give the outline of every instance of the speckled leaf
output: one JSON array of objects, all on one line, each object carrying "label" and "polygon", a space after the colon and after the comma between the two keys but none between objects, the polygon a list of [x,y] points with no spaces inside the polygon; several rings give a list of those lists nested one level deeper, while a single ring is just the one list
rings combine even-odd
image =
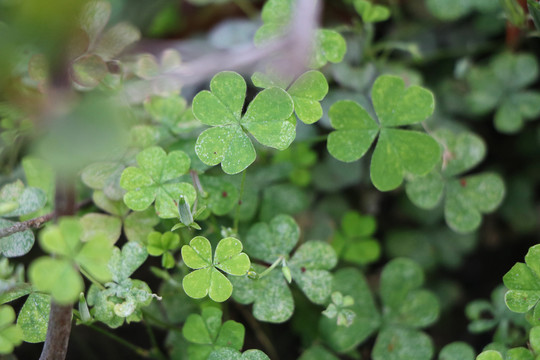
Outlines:
[{"label": "speckled leaf", "polygon": [[296,114],[300,120],[307,124],[311,124],[319,120],[323,114],[322,108],[319,102],[325,97],[328,92],[328,84],[323,74],[318,71],[308,71],[299,77],[287,90],[287,91],[294,101],[294,109]]},{"label": "speckled leaf", "polygon": [[294,219],[288,215],[278,215],[272,219],[269,223],[257,223],[251,227],[244,241],[245,250],[249,255],[257,259],[262,260],[270,264],[274,262],[280,255],[288,255],[292,250],[298,241],[300,233],[300,230]]},{"label": "speckled leaf", "polygon": [[100,190],[93,191],[92,199],[95,205],[102,210],[112,215],[115,215],[122,218],[126,216],[129,211],[129,209],[122,200],[113,200],[108,197],[104,192]]},{"label": "speckled leaf", "polygon": [[193,269],[199,269],[207,267],[212,264],[212,251],[210,243],[207,239],[201,236],[197,236],[190,241],[189,245],[184,245],[181,250],[183,262],[189,267]]},{"label": "speckled leaf", "polygon": [[219,348],[221,349],[214,350],[209,356],[207,360],[271,360],[268,356],[261,351],[256,349],[250,350],[245,351],[244,353],[240,353],[240,352],[231,348]]},{"label": "speckled leaf", "polygon": [[240,121],[241,125],[251,133],[261,144],[281,150],[286,149],[295,138],[296,119],[291,116],[294,109],[294,104],[291,97],[284,90],[274,87],[262,91],[251,101],[245,114]]},{"label": "speckled leaf", "polygon": [[241,276],[246,274],[250,268],[251,264],[248,256],[244,253],[242,253],[242,243],[237,239],[232,237],[228,237],[221,240],[216,247],[213,265],[218,268],[229,274],[237,276]]},{"label": "speckled leaf", "polygon": [[[0,214],[3,217],[14,217],[32,213],[42,208],[45,204],[47,200],[45,193],[41,189],[30,187],[25,187],[22,181],[18,180],[12,183],[4,185],[0,191],[0,208],[3,208]],[[5,204],[10,204],[10,206],[5,207]]]},{"label": "speckled leaf", "polygon": [[263,221],[269,221],[276,216],[280,214],[284,214],[295,215],[306,209],[309,205],[309,200],[305,192],[300,188],[291,184],[277,184],[275,185],[269,186],[264,189],[260,213],[260,219]]},{"label": "speckled leaf", "polygon": [[134,271],[144,263],[147,258],[148,254],[145,247],[138,243],[134,242],[128,242],[123,246],[121,251],[117,247],[113,248],[112,255],[108,263],[108,268],[112,275],[112,280],[118,283],[129,278]]},{"label": "speckled leaf", "polygon": [[440,130],[435,133],[435,136],[438,140],[449,153],[446,160],[442,173],[446,177],[458,175],[473,168],[483,160],[486,154],[486,146],[484,140],[473,133],[467,132],[463,132],[456,136],[453,132],[446,130]]},{"label": "speckled leaf", "polygon": [[444,181],[439,172],[434,170],[426,175],[414,177],[407,182],[405,187],[408,198],[417,206],[423,209],[432,209],[437,206],[443,197],[445,185]]},{"label": "speckled leaf", "polygon": [[122,222],[120,218],[112,216],[96,213],[87,213],[80,220],[83,230],[81,241],[86,242],[95,236],[103,236],[112,244],[116,243],[121,234]]},{"label": "speckled leaf", "polygon": [[28,272],[30,280],[37,290],[42,292],[49,293],[58,304],[67,305],[71,304],[78,300],[79,294],[84,288],[84,284],[83,280],[78,272],[70,261],[61,259],[55,259],[48,257],[42,257],[33,261],[30,266]]},{"label": "speckled leaf", "polygon": [[204,190],[208,193],[208,198],[205,199],[205,203],[209,210],[211,210],[215,215],[222,216],[233,210],[238,203],[238,192],[237,187],[223,177],[200,176],[200,180]]},{"label": "speckled leaf", "polygon": [[379,127],[364,108],[355,102],[350,100],[343,100],[335,103],[331,107],[329,111],[330,122],[336,131],[329,134],[328,139],[328,150],[332,156],[341,161],[348,162],[356,161],[364,155],[370,147],[379,131]]},{"label": "speckled leaf", "polygon": [[374,4],[369,1],[365,0],[355,0],[353,4],[356,10],[361,16],[363,21],[367,23],[381,22],[387,20],[390,16],[390,10],[385,6]]},{"label": "speckled leaf", "polygon": [[0,293],[0,304],[7,303],[22,297],[29,294],[33,291],[31,284],[20,282],[16,282],[18,283],[11,284],[3,287]]},{"label": "speckled leaf", "polygon": [[412,290],[403,298],[399,307],[391,310],[390,312],[385,314],[385,319],[392,323],[398,323],[401,325],[414,328],[423,328],[432,324],[436,321],[439,315],[439,303],[436,296],[428,290]]},{"label": "speckled leaf", "polygon": [[338,63],[342,61],[347,50],[347,46],[345,40],[342,35],[335,31],[326,29],[320,29],[316,31],[315,40],[315,46],[314,53],[311,60],[310,67],[315,68],[319,68],[323,66],[328,62],[334,63]]},{"label": "speckled leaf", "polygon": [[539,66],[536,58],[533,54],[504,52],[494,57],[490,64],[490,68],[493,69],[494,74],[499,80],[502,85],[511,93],[516,90],[523,88],[535,82],[539,73]]},{"label": "speckled leaf", "polygon": [[419,287],[424,283],[424,276],[423,271],[417,263],[409,259],[401,258],[393,260],[386,264],[381,275],[381,281],[380,290],[381,298],[385,306],[387,306],[393,309],[398,309],[401,305],[404,299],[410,291]]},{"label": "speckled leaf", "polygon": [[263,25],[256,32],[254,39],[255,44],[259,45],[274,38],[283,34],[291,18],[293,11],[293,0],[270,0],[265,3],[261,15],[263,21]]},{"label": "speckled leaf", "polygon": [[340,353],[348,352],[356,347],[371,335],[380,326],[380,316],[377,309],[369,287],[364,277],[357,269],[351,268],[345,268],[337,271],[334,275],[332,290],[334,292],[339,291],[344,296],[351,296],[354,300],[354,304],[347,308],[356,313],[356,317],[353,323],[348,327],[338,326],[335,319],[330,319],[324,316],[320,317],[319,329],[323,337],[331,348]]},{"label": "speckled leaf", "polygon": [[140,39],[141,35],[138,29],[127,23],[121,22],[108,29],[101,37],[98,44],[95,49],[95,53],[99,55],[105,60],[109,60],[119,54],[128,46]]},{"label": "speckled leaf", "polygon": [[462,233],[466,233],[474,231],[480,225],[482,218],[481,213],[488,213],[494,211],[499,205],[504,198],[505,190],[504,184],[500,176],[492,173],[484,173],[477,175],[470,176],[460,179],[456,179],[450,180],[447,184],[447,191],[445,207],[445,218],[448,225],[455,231]]},{"label": "speckled leaf", "polygon": [[442,348],[439,354],[438,360],[475,360],[475,352],[473,348],[466,343],[462,342],[452,342]]},{"label": "speckled leaf", "polygon": [[86,167],[83,171],[81,177],[84,183],[89,187],[96,190],[103,190],[103,191],[107,197],[113,200],[121,200],[125,192],[120,186],[119,182],[122,172],[125,168],[125,165],[119,162],[97,162]]},{"label": "speckled leaf", "polygon": [[509,95],[502,103],[495,114],[494,123],[497,130],[502,133],[509,134],[513,134],[519,131],[523,128],[525,120],[535,120],[540,114],[540,93],[530,91],[530,92],[523,91]]},{"label": "speckled leaf", "polygon": [[[286,321],[292,316],[294,309],[294,303],[291,292],[286,281],[281,273],[277,271],[273,271],[261,279],[253,280],[246,276],[242,277],[229,277],[234,286],[233,299],[242,304],[249,304],[253,303],[253,314],[256,319],[267,322],[276,323],[281,323]],[[253,268],[257,273],[261,273],[265,268],[254,263]]]},{"label": "speckled leaf", "polygon": [[320,345],[315,345],[304,351],[298,360],[340,360],[330,352]]},{"label": "speckled leaf", "polygon": [[139,211],[143,211],[155,201],[156,214],[162,218],[174,218],[178,216],[177,205],[177,201],[181,195],[185,196],[191,206],[194,202],[196,197],[196,192],[192,185],[188,183],[178,182],[178,178],[188,172],[190,165],[190,157],[182,151],[172,151],[167,155],[163,149],[159,147],[150,147],[140,152],[137,156],[137,162],[140,167],[129,167],[124,170],[120,180],[120,185],[128,191],[124,196],[124,201],[127,206],[133,210]]},{"label": "speckled leaf", "polygon": [[[4,237],[0,238],[0,254],[8,258],[22,256],[28,253],[32,248],[35,240],[33,230],[26,230]],[[0,218],[0,229],[9,227],[16,223]]]},{"label": "speckled leaf", "polygon": [[505,296],[505,301],[509,309],[515,312],[523,313],[535,307],[540,299],[540,245],[536,245],[530,248],[525,258],[526,264],[517,262],[504,276],[502,281],[509,290]]},{"label": "speckled leaf", "polygon": [[327,243],[316,241],[308,241],[299,248],[288,263],[291,271],[292,277],[309,300],[317,304],[324,304],[329,296],[332,289],[332,276],[328,270],[332,269],[337,263],[337,257],[332,247]]},{"label": "speckled leaf", "polygon": [[18,316],[17,323],[23,331],[23,341],[31,343],[37,343],[45,341],[48,324],[51,300],[49,295],[37,293],[31,293],[28,297],[20,311]]},{"label": "speckled leaf", "polygon": [[434,351],[434,347],[431,338],[424,333],[414,330],[392,326],[384,329],[379,333],[373,349],[372,356],[374,360],[428,360],[432,358]]},{"label": "speckled leaf", "polygon": [[383,128],[380,133],[379,139],[372,157],[371,168],[371,180],[375,187],[381,191],[387,191],[392,190],[401,185],[405,174],[424,175],[431,171],[440,158],[440,149],[438,144],[433,138],[426,134],[414,131],[397,129],[389,129]]}]

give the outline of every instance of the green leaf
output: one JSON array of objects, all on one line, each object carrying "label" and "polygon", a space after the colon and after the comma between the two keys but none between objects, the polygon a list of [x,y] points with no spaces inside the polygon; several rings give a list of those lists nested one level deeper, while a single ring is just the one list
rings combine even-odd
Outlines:
[{"label": "green leaf", "polygon": [[323,347],[319,345],[314,345],[303,352],[299,359],[300,360],[338,360],[338,358],[333,355]]},{"label": "green leaf", "polygon": [[527,0],[527,4],[530,15],[531,15],[536,28],[536,29],[540,31],[540,4],[534,0]]},{"label": "green leaf", "polygon": [[401,258],[392,260],[385,266],[381,275],[380,295],[383,302],[388,307],[396,309],[400,307],[404,299],[410,291],[420,287],[424,281],[424,275],[422,269],[413,260]]},{"label": "green leaf", "polygon": [[292,97],[294,104],[294,109],[296,114],[300,120],[307,124],[311,124],[319,120],[323,114],[322,108],[319,102],[325,97],[328,92],[328,84],[323,74],[318,71],[308,71],[299,77],[287,90],[288,94]]},{"label": "green leaf", "polygon": [[337,263],[337,257],[334,251],[330,245],[326,243],[318,241],[308,241],[299,248],[288,263],[291,270],[292,277],[309,300],[317,304],[324,304],[331,293],[332,287],[332,276],[328,270],[332,269]]},{"label": "green leaf", "polygon": [[240,352],[230,348],[222,348],[213,351],[209,356],[207,360],[269,360],[269,357],[261,351],[256,349],[252,350],[248,350],[241,354]]},{"label": "green leaf", "polygon": [[372,356],[374,360],[428,360],[432,358],[434,350],[433,344],[431,338],[425,334],[421,332],[409,329],[397,327],[385,328],[379,333],[373,349]]},{"label": "green leaf", "polygon": [[335,63],[340,63],[343,59],[347,50],[347,45],[342,35],[335,31],[326,29],[317,29],[315,36],[315,46],[310,65],[311,68],[319,68],[323,66],[328,62]]},{"label": "green leaf", "polygon": [[86,4],[83,9],[80,19],[81,29],[85,31],[90,39],[90,40],[95,41],[101,33],[105,27],[109,20],[111,12],[111,3],[104,1],[93,1]]},{"label": "green leaf", "polygon": [[539,66],[536,57],[531,54],[521,53],[516,54],[509,52],[504,52],[493,58],[490,65],[495,75],[509,94],[525,87],[535,82],[539,74]]},{"label": "green leaf", "polygon": [[5,285],[2,286],[2,291],[0,294],[0,304],[4,304],[12,301],[29,294],[33,291],[31,284],[21,282],[17,282],[17,283]]},{"label": "green leaf", "polygon": [[526,264],[521,263],[517,263],[504,275],[503,280],[504,284],[510,290],[506,293],[505,300],[508,307],[511,311],[522,313],[534,308],[540,299],[540,269],[538,264],[540,264],[540,245],[536,245],[530,248],[525,258]]},{"label": "green leaf", "polygon": [[449,227],[458,232],[463,233],[467,233],[475,230],[481,223],[481,213],[488,213],[494,211],[502,201],[505,193],[505,189],[503,181],[498,175],[491,173],[485,173],[477,175],[470,176],[460,179],[454,179],[447,182],[447,195],[445,206],[445,218]]},{"label": "green leaf", "polygon": [[120,200],[124,195],[125,191],[121,188],[119,183],[122,173],[125,168],[124,164],[120,162],[96,162],[84,168],[81,175],[81,178],[85,185],[96,190],[102,190],[107,197],[113,200]]},{"label": "green leaf", "polygon": [[184,245],[181,250],[183,259],[186,265],[195,270],[184,277],[182,284],[185,292],[189,296],[196,299],[205,297],[208,294],[213,301],[222,302],[226,300],[231,296],[233,289],[231,282],[217,269],[221,270],[232,275],[239,276],[245,275],[249,269],[251,264],[247,255],[242,252],[242,245],[240,241],[234,238],[229,237],[221,240],[216,247],[214,259],[212,259],[210,242],[205,237],[197,236],[191,240],[189,245]]},{"label": "green leaf", "polygon": [[503,358],[501,354],[497,351],[493,350],[486,350],[488,351],[484,351],[477,356],[476,359],[477,360],[503,360]]},{"label": "green leaf", "polygon": [[276,216],[280,214],[284,214],[295,215],[306,209],[309,205],[306,193],[298,187],[291,184],[276,184],[265,188],[263,192],[263,196],[260,213],[260,219],[264,221],[269,221]]},{"label": "green leaf", "polygon": [[144,263],[147,258],[148,254],[145,248],[141,244],[133,242],[128,242],[123,246],[121,251],[117,247],[113,248],[111,257],[108,263],[108,268],[112,276],[112,280],[118,283],[130,277],[136,269],[140,267]]},{"label": "green leaf", "polygon": [[83,230],[82,226],[78,219],[74,217],[63,217],[59,220],[57,225],[48,225],[40,234],[39,241],[42,248],[48,253],[64,256],[68,258],[74,258],[81,244],[80,240]]},{"label": "green leaf", "polygon": [[448,155],[441,173],[446,177],[454,176],[470,170],[480,163],[485,158],[486,150],[486,145],[482,138],[470,132],[463,132],[456,136],[452,131],[440,130],[435,133],[436,138],[440,141]]},{"label": "green leaf", "polygon": [[186,100],[176,94],[174,94],[167,97],[162,97],[154,96],[144,102],[144,108],[154,120],[166,126],[172,131],[177,134],[182,134],[191,132],[200,126],[193,115],[192,111],[187,108]]},{"label": "green leaf", "polygon": [[[272,323],[281,323],[286,321],[292,316],[294,309],[294,303],[292,295],[286,281],[281,272],[276,271],[272,271],[266,276],[257,280],[253,280],[246,276],[242,277],[231,277],[230,279],[234,287],[233,296],[234,300],[242,304],[249,304],[253,303],[253,315],[257,320]],[[265,269],[262,265],[253,264],[254,272],[261,273]]]},{"label": "green leaf", "polygon": [[80,57],[75,60],[72,65],[71,73],[73,81],[79,85],[84,87],[91,88],[98,86],[100,83],[108,73],[107,65],[100,56],[93,54],[89,54]]},{"label": "green leaf", "polygon": [[474,360],[475,356],[475,351],[471,346],[466,343],[462,342],[452,342],[442,348],[439,354],[438,360]]},{"label": "green leaf", "polygon": [[[205,199],[204,203],[215,215],[222,216],[234,209],[238,202],[238,191],[236,186],[221,177],[200,176],[200,180],[204,190],[208,194],[208,198]],[[198,207],[202,206],[199,202]]]},{"label": "green leaf", "polygon": [[107,30],[101,37],[95,49],[95,53],[99,55],[106,60],[110,60],[123,51],[126,47],[139,40],[141,35],[138,29],[127,23],[122,22],[115,25]]},{"label": "green leaf", "polygon": [[45,341],[48,325],[51,299],[49,295],[35,293],[31,293],[24,304],[20,311],[17,322],[23,333],[23,341],[33,343],[37,343]]},{"label": "green leaf", "polygon": [[361,15],[364,22],[369,23],[379,22],[387,20],[390,16],[390,10],[385,6],[373,4],[366,0],[355,0],[353,4],[357,12]]},{"label": "green leaf", "polygon": [[120,198],[120,200],[114,200],[110,198],[106,195],[104,191],[99,190],[95,190],[92,195],[92,199],[95,205],[99,208],[110,214],[123,218],[126,216],[129,211],[129,209]]},{"label": "green leaf", "polygon": [[540,326],[535,326],[530,330],[529,337],[529,341],[533,351],[537,354],[540,349]]},{"label": "green leaf", "polygon": [[0,306],[0,354],[8,354],[12,353],[14,347],[20,345],[23,340],[23,334],[19,326],[12,323],[15,319],[15,312],[11,306],[3,305],[5,306]]},{"label": "green leaf", "polygon": [[366,110],[354,101],[346,100],[342,100],[333,104],[329,111],[329,115],[332,127],[337,130],[329,134],[328,139],[328,150],[332,156],[341,161],[348,162],[356,161],[365,154],[373,142],[379,132],[379,128],[377,124],[371,117]]},{"label": "green leaf", "polygon": [[263,25],[257,31],[255,35],[254,41],[256,45],[260,45],[279,36],[283,35],[287,25],[289,24],[293,11],[294,0],[268,0],[263,7],[261,15],[263,21]]},{"label": "green leaf", "polygon": [[[26,230],[24,231],[18,232],[11,235],[0,238],[0,254],[8,258],[22,256],[28,253],[32,249],[35,239],[32,230]],[[0,218],[0,229],[7,228],[14,225],[16,223]]]},{"label": "green leaf", "polygon": [[71,304],[78,300],[79,294],[84,290],[84,284],[83,280],[78,272],[70,261],[62,259],[55,259],[48,257],[42,257],[33,261],[30,266],[28,272],[30,280],[37,290],[47,293],[50,293],[52,297],[58,304],[65,305]]},{"label": "green leaf", "polygon": [[120,238],[122,226],[122,222],[119,218],[112,216],[96,213],[87,213],[79,220],[83,229],[81,241],[86,242],[95,237],[98,236],[106,238],[113,245]]},{"label": "green leaf", "polygon": [[496,112],[494,122],[496,128],[499,132],[507,134],[513,134],[519,131],[523,128],[525,120],[532,120],[537,118],[540,114],[540,93],[523,91],[512,94],[510,94],[508,98],[504,99],[501,105]]},{"label": "green leaf", "polygon": [[159,218],[156,215],[154,209],[148,209],[141,212],[133,212],[127,216],[124,220],[124,232],[129,241],[133,242],[144,243],[146,240],[149,233],[153,231],[153,227],[160,222]]},{"label": "green leaf", "polygon": [[158,232],[153,232],[148,235],[147,248],[148,254],[154,256],[159,256],[171,250],[179,249],[180,243],[180,239],[179,235],[171,232],[167,232],[162,234]]},{"label": "green leaf", "polygon": [[239,74],[232,72],[222,72],[214,76],[210,84],[211,91],[203,91],[196,95],[193,101],[193,112],[196,118],[206,125],[217,126],[206,130],[197,138],[196,153],[205,164],[212,166],[221,163],[224,171],[229,174],[234,174],[242,171],[254,161],[256,156],[253,146],[245,131],[249,131],[261,144],[283,150],[289,146],[295,136],[295,120],[291,116],[294,105],[292,99],[284,90],[277,88],[266,89],[261,92],[251,101],[244,116],[241,115],[246,93],[246,84],[244,80]]},{"label": "green leaf", "polygon": [[256,223],[250,229],[244,241],[245,251],[252,257],[264,261],[270,265],[280,256],[288,255],[295,246],[298,241],[300,234],[300,230],[294,219],[288,215],[278,215],[272,219],[269,223]]},{"label": "green leaf", "polygon": [[151,147],[144,150],[137,155],[137,162],[140,167],[129,167],[124,170],[120,180],[120,185],[128,191],[124,196],[124,201],[131,210],[142,211],[146,209],[155,201],[156,214],[162,218],[173,218],[177,217],[177,202],[179,197],[184,195],[191,206],[194,202],[196,197],[196,191],[190,183],[179,182],[178,178],[188,172],[190,165],[190,159],[183,151],[172,151],[167,155],[163,149],[159,147]]},{"label": "green leaf", "polygon": [[334,275],[332,290],[340,292],[345,296],[350,296],[354,299],[354,303],[348,308],[356,313],[356,317],[353,323],[349,327],[339,326],[336,321],[323,316],[320,318],[319,329],[323,337],[331,348],[340,353],[347,352],[355,348],[372,334],[380,326],[380,316],[375,304],[371,291],[364,277],[358,270],[351,268],[345,268],[337,271]]},{"label": "green leaf", "polygon": [[112,256],[113,250],[113,245],[109,239],[102,235],[99,234],[94,236],[85,243],[84,244],[74,259],[79,265],[97,280],[104,283],[112,279],[112,275],[107,266]]},{"label": "green leaf", "polygon": [[19,180],[12,183],[4,185],[0,190],[0,206],[7,204],[10,204],[9,208],[5,209],[0,214],[3,217],[14,217],[32,213],[42,208],[45,204],[47,200],[45,193],[41,189],[30,187],[25,188],[23,183]]}]

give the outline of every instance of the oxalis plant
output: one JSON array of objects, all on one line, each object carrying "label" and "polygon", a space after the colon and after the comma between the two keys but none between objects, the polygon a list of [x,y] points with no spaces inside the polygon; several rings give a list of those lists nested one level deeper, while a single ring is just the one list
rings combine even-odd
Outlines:
[{"label": "oxalis plant", "polygon": [[[538,197],[540,145],[537,39],[540,33],[540,4],[535,0],[316,1],[312,0],[186,0],[190,4],[55,0],[44,5],[36,0],[0,2],[0,359],[139,359],[239,360],[290,359],[315,360],[357,359],[396,360],[530,360],[540,358],[540,261]],[[145,53],[153,38],[167,39],[168,49]],[[204,46],[208,55],[191,59],[192,49]],[[191,34],[211,27],[210,34],[192,39]]]}]

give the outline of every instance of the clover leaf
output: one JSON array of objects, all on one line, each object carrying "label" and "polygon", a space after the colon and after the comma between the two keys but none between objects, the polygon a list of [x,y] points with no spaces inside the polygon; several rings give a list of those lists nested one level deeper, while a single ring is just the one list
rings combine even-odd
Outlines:
[{"label": "clover leaf", "polygon": [[33,292],[28,297],[20,311],[18,316],[17,323],[21,329],[23,334],[23,339],[25,342],[36,343],[45,341],[48,324],[51,300],[49,295]]},{"label": "clover leaf", "polygon": [[325,77],[321,72],[312,70],[305,73],[296,79],[291,85],[289,81],[281,81],[274,79],[274,76],[270,76],[260,73],[255,73],[252,77],[252,81],[256,87],[267,88],[277,86],[284,89],[291,97],[294,103],[294,110],[298,118],[303,122],[307,124],[311,124],[319,120],[323,116],[323,111],[320,102],[325,97],[328,92],[328,84]]},{"label": "clover leaf", "polygon": [[482,139],[471,133],[462,133],[458,135],[446,130],[439,130],[436,135],[444,149],[444,155],[440,170],[436,169],[424,176],[414,177],[407,183],[406,189],[409,199],[418,206],[425,209],[433,209],[445,193],[445,204],[444,209],[446,222],[455,232],[466,233],[474,231],[480,225],[482,218],[481,213],[490,213],[502,202],[505,190],[502,180],[498,175],[491,173],[484,173],[458,178],[458,175],[469,170],[482,161],[485,156],[485,145]]},{"label": "clover leaf", "polygon": [[206,193],[207,197],[203,197],[198,205],[199,208],[205,206],[216,215],[220,216],[225,215],[235,208],[238,203],[239,197],[237,187],[223,177],[200,176],[200,179],[202,187]]},{"label": "clover leaf", "polygon": [[109,198],[113,200],[119,200],[123,198],[125,191],[120,185],[120,181],[122,173],[126,167],[123,161],[109,161],[107,162],[96,162],[89,165],[83,169],[81,176],[83,183],[92,189],[96,190],[100,190]]},{"label": "clover leaf", "polygon": [[506,304],[511,311],[522,313],[532,309],[536,311],[537,304],[540,299],[540,245],[536,245],[531,247],[525,257],[525,264],[518,262],[503,276],[504,285],[509,289],[505,296],[505,300]]},{"label": "clover leaf", "polygon": [[187,108],[186,100],[176,94],[173,94],[166,97],[157,97],[155,96],[145,101],[144,106],[145,110],[153,119],[166,126],[169,130],[175,134],[185,134],[197,129],[200,125],[195,119],[191,110]]},{"label": "clover leaf", "polygon": [[196,197],[196,192],[191,184],[179,181],[178,178],[188,172],[190,165],[190,159],[183,151],[173,151],[168,154],[160,147],[150,147],[139,153],[136,157],[139,167],[129,167],[124,170],[120,180],[120,185],[128,191],[124,196],[124,202],[131,209],[137,211],[142,211],[146,209],[155,201],[156,214],[161,218],[173,218],[177,217],[177,201],[180,196],[185,196],[188,201],[192,206]]},{"label": "clover leaf", "polygon": [[327,64],[327,62],[336,63],[340,63],[343,59],[347,50],[347,45],[345,40],[341,34],[336,31],[327,29],[318,29],[315,34],[315,40],[314,53],[310,62],[310,67],[314,69],[319,68]]},{"label": "clover leaf", "polygon": [[77,300],[84,287],[83,280],[77,268],[80,268],[98,281],[105,282],[111,278],[111,274],[106,266],[112,254],[112,243],[105,237],[97,235],[82,244],[81,239],[84,230],[78,219],[71,217],[64,217],[59,220],[57,225],[50,225],[40,233],[39,243],[43,249],[55,256],[54,258],[45,256],[35,260],[29,267],[29,279],[36,289],[50,294],[56,302],[67,305]]},{"label": "clover leaf", "polygon": [[269,360],[269,358],[266,354],[261,351],[257,349],[248,350],[242,353],[231,348],[222,348],[214,351],[209,355],[208,360]]},{"label": "clover leaf", "polygon": [[[337,264],[337,256],[329,244],[317,241],[308,241],[300,246],[290,260],[286,263],[291,276],[309,299],[314,303],[321,304],[325,302],[331,291],[332,276],[328,271]],[[269,224],[257,223],[250,228],[245,240],[246,252],[254,258],[260,259],[269,264],[287,259],[290,251],[295,247],[299,237],[299,227],[291,216],[281,214],[273,218]]]},{"label": "clover leaf", "polygon": [[214,126],[199,135],[195,148],[197,154],[203,163],[212,166],[221,163],[223,171],[229,174],[234,174],[242,171],[255,161],[256,153],[248,134],[253,135],[255,139],[263,145],[282,150],[288,147],[295,137],[295,121],[291,116],[294,106],[292,99],[284,90],[274,87],[262,91],[252,100],[243,116],[242,112],[246,94],[246,84],[242,76],[234,72],[222,72],[213,77],[210,83],[210,91],[203,91],[197,94],[193,101],[193,112],[196,118],[204,124]]},{"label": "clover leaf", "polygon": [[334,238],[332,242],[332,246],[340,258],[347,261],[363,265],[376,261],[380,257],[381,250],[379,242],[372,237],[376,229],[376,222],[374,216],[363,216],[356,212],[350,211],[343,216],[341,224],[343,229],[335,233]]},{"label": "clover leaf", "polygon": [[340,292],[333,292],[331,296],[332,302],[328,305],[327,309],[322,312],[322,314],[331,319],[336,318],[338,326],[342,326],[349,327],[353,323],[356,313],[352,310],[347,308],[354,304],[354,300],[352,296],[348,295],[344,297]]},{"label": "clover leaf", "polygon": [[[8,258],[22,256],[28,253],[32,249],[35,239],[32,230],[26,230],[16,233],[0,238],[0,254]],[[16,223],[0,218],[0,229],[5,228],[11,227]]]},{"label": "clover leaf", "polygon": [[216,248],[213,259],[211,245],[208,239],[201,236],[197,236],[190,241],[189,245],[184,245],[181,250],[183,260],[187,266],[195,270],[184,277],[182,284],[187,295],[196,299],[205,297],[207,294],[213,300],[217,302],[222,302],[228,299],[232,295],[233,287],[231,283],[219,269],[226,273],[236,276],[242,276],[246,274],[249,269],[251,264],[248,256],[242,252],[242,243],[237,239],[230,237],[220,240]]},{"label": "clover leaf", "polygon": [[456,341],[444,346],[441,350],[438,359],[441,360],[474,360],[475,356],[475,351],[471,346],[464,342]]},{"label": "clover leaf", "polygon": [[[234,277],[230,279],[233,285],[234,290],[232,295],[234,300],[242,304],[253,304],[253,316],[258,320],[273,323],[282,323],[288,320],[292,316],[294,309],[294,302],[292,294],[282,273],[276,271],[272,271],[264,277],[257,280],[246,277]],[[265,269],[263,265],[253,264],[253,271],[257,273],[262,273]]]},{"label": "clover leaf", "polygon": [[396,128],[400,126],[416,124],[423,121],[433,113],[434,105],[433,93],[416,85],[405,89],[405,83],[399,76],[383,75],[376,80],[373,86],[372,93],[373,105],[379,120],[379,125],[375,122],[366,110],[355,102],[346,100],[336,102],[330,109],[329,114],[332,126],[337,130],[329,134],[327,146],[329,151],[336,159],[346,162],[356,161],[363,156],[371,146],[378,134],[379,137],[371,160],[371,179],[374,186],[381,191],[388,191],[397,188],[402,182],[405,174],[424,175],[433,169],[440,157],[440,149],[436,141],[428,135],[420,132]]},{"label": "clover leaf", "polygon": [[25,187],[22,181],[18,180],[12,183],[4,185],[0,190],[0,217],[13,217],[20,216],[32,213],[42,208],[45,204],[47,199],[45,193],[40,189],[32,187]]},{"label": "clover leaf", "polygon": [[387,20],[390,16],[390,10],[385,6],[374,4],[369,1],[365,0],[355,0],[353,3],[356,11],[361,15],[363,21],[367,23],[381,22]]},{"label": "clover leaf", "polygon": [[242,324],[232,320],[228,320],[222,324],[222,310],[212,307],[207,307],[202,310],[201,315],[197,314],[189,314],[182,329],[183,336],[191,343],[187,350],[189,358],[195,360],[206,360],[213,351],[222,348],[227,348],[238,351],[242,348],[244,341],[245,330]]},{"label": "clover leaf", "polygon": [[171,252],[179,248],[180,244],[180,239],[179,235],[171,232],[166,232],[162,234],[154,231],[148,235],[147,242],[147,250],[149,255],[156,256],[162,256],[162,266],[167,269],[173,268],[175,264],[174,258]]},{"label": "clover leaf", "polygon": [[474,114],[483,115],[495,109],[494,126],[500,132],[508,134],[514,134],[522,129],[526,120],[535,120],[540,114],[540,92],[525,90],[526,87],[535,82],[539,74],[539,64],[533,55],[524,53],[518,54],[505,52],[493,57],[488,66],[471,69],[466,78],[470,91],[466,98],[466,102],[470,111]]},{"label": "clover leaf", "polygon": [[12,352],[14,347],[20,345],[23,339],[23,334],[19,326],[12,323],[15,319],[15,312],[11,306],[4,305],[0,307],[0,354],[9,354]]}]

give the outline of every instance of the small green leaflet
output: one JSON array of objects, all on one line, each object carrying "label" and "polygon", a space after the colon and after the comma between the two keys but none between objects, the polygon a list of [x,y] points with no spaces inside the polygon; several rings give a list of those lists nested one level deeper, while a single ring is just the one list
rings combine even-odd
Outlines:
[{"label": "small green leaflet", "polygon": [[284,90],[274,87],[261,91],[250,103],[245,114],[241,115],[245,100],[247,86],[242,76],[234,72],[222,72],[213,77],[210,84],[210,91],[203,91],[197,94],[193,101],[193,112],[196,118],[204,124],[212,127],[200,134],[195,145],[196,153],[203,163],[212,166],[221,163],[223,171],[229,174],[239,173],[255,161],[256,153],[248,134],[252,135],[261,144],[281,150],[286,149],[294,139],[296,134],[295,130],[296,122],[291,116],[294,108],[293,100]]},{"label": "small green leaflet", "polygon": [[378,5],[366,0],[354,0],[353,4],[356,10],[361,16],[363,21],[367,23],[381,22],[387,20],[390,16],[390,11],[387,6]]},{"label": "small green leaflet", "polygon": [[15,319],[15,313],[12,307],[7,305],[2,305],[4,306],[0,306],[0,354],[9,354],[13,352],[14,347],[20,345],[23,340],[23,333],[19,326],[13,323]]},{"label": "small green leaflet", "polygon": [[536,245],[530,248],[525,258],[525,264],[518,262],[504,275],[503,280],[505,286],[509,289],[505,297],[506,304],[511,311],[522,313],[534,309],[535,316],[539,311],[537,304],[540,299],[540,245]]},{"label": "small green leaflet", "polygon": [[238,239],[231,237],[224,238],[218,243],[213,258],[211,245],[208,239],[201,236],[197,236],[190,241],[189,245],[184,245],[181,250],[183,262],[189,267],[195,270],[184,277],[182,284],[187,295],[197,299],[205,297],[207,294],[213,300],[217,302],[222,302],[228,299],[232,295],[233,287],[231,283],[220,270],[231,275],[238,276],[246,275],[251,265],[248,255],[242,252],[242,244]]},{"label": "small green leaflet", "polygon": [[168,154],[160,147],[150,147],[139,153],[136,158],[139,167],[129,167],[124,170],[119,183],[127,192],[124,196],[124,202],[131,210],[142,211],[146,209],[155,201],[156,214],[161,218],[174,218],[178,217],[177,202],[180,196],[184,196],[192,206],[196,197],[196,191],[191,184],[179,181],[178,178],[189,171],[191,161],[188,155],[181,151],[173,151]]},{"label": "small green leaflet", "polygon": [[434,101],[433,94],[429,91],[416,85],[405,89],[405,84],[402,78],[390,75],[384,75],[377,78],[373,86],[372,93],[373,104],[380,124],[376,123],[365,109],[355,102],[346,100],[336,102],[330,109],[329,114],[332,126],[337,130],[329,134],[327,146],[329,151],[336,159],[346,162],[356,161],[365,155],[378,135],[378,140],[371,160],[371,179],[374,186],[381,191],[395,190],[402,182],[406,174],[424,175],[431,171],[440,158],[441,152],[438,143],[427,134],[415,131],[400,129],[399,126],[413,125],[425,121],[434,111]]}]

